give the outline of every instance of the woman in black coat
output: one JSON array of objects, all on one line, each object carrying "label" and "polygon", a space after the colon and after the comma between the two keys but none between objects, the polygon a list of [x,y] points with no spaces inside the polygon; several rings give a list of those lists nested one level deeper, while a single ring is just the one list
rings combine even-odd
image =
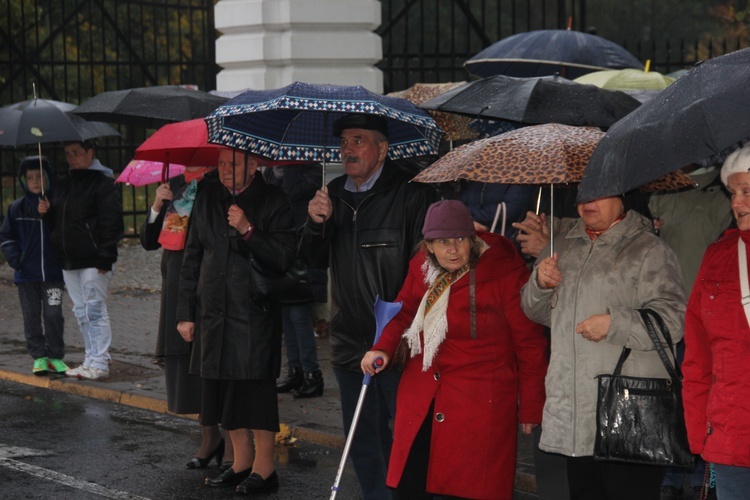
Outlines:
[{"label": "woman in black coat", "polygon": [[275,379],[279,376],[281,360],[281,310],[277,303],[255,300],[252,294],[250,268],[252,259],[257,267],[279,273],[286,271],[294,262],[296,247],[292,205],[287,195],[279,188],[267,185],[260,174],[256,175],[259,159],[224,147],[219,154],[219,184],[208,184],[197,197],[182,266],[177,316],[179,332],[186,341],[193,341],[199,334],[200,356],[193,356],[192,363],[203,378],[202,425],[221,424],[228,432],[234,448],[234,465],[220,475],[206,480],[207,486],[237,486],[238,493],[253,493],[275,489],[278,485],[273,458],[274,435],[279,429]]},{"label": "woman in black coat", "polygon": [[[178,414],[200,414],[201,388],[201,377],[189,373],[190,357],[194,344],[183,340],[176,328],[176,313],[180,270],[193,203],[197,194],[207,182],[218,182],[214,167],[187,167],[184,175],[177,176],[157,188],[149,216],[142,224],[140,230],[140,241],[145,250],[150,251],[162,248],[161,272],[162,278],[160,315],[155,355],[163,360],[166,385],[168,411]],[[226,447],[218,426],[202,426],[202,439],[201,446],[192,459],[186,464],[187,468],[205,469],[214,458],[219,465],[225,460],[232,461],[232,447]]]}]

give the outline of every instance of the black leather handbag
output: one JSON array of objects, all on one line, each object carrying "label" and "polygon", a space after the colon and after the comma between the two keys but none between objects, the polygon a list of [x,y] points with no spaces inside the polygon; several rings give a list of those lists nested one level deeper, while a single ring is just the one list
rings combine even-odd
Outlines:
[{"label": "black leather handbag", "polygon": [[[250,253],[249,257],[250,283],[250,297],[255,302],[275,302],[285,306],[303,305],[314,302],[314,294],[305,263],[297,256],[291,268],[284,273],[275,272],[265,268]],[[297,254],[299,254],[302,227],[296,233],[297,245]],[[266,211],[267,197],[263,202],[262,212]],[[263,224],[260,220],[259,227],[263,231]]]},{"label": "black leather handbag", "polygon": [[593,459],[598,460],[681,467],[692,467],[694,458],[689,449],[681,395],[681,374],[678,366],[669,359],[656,332],[655,322],[665,340],[674,360],[674,350],[669,332],[661,317],[651,309],[639,310],[649,334],[670,378],[640,378],[621,375],[622,367],[631,350],[624,347],[613,374],[598,375],[597,429]]},{"label": "black leather handbag", "polygon": [[274,273],[263,268],[254,258],[250,259],[251,296],[254,301],[270,301],[277,302],[285,306],[301,305],[314,302],[313,290],[308,277],[307,268],[301,260],[297,258],[294,265],[285,273]]}]

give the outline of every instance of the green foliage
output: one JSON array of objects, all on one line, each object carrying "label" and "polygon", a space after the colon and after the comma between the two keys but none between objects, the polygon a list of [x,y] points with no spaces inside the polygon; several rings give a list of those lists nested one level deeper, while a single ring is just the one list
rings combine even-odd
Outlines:
[{"label": "green foliage", "polygon": [[157,184],[149,186],[137,187],[126,185],[122,186],[121,193],[124,211],[128,214],[124,217],[125,231],[125,235],[137,235],[141,224],[147,218]]}]

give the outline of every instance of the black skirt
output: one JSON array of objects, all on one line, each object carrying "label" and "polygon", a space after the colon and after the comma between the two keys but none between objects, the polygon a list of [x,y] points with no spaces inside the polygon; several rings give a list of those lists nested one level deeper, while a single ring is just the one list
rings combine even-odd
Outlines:
[{"label": "black skirt", "polygon": [[183,355],[165,356],[164,361],[165,379],[166,385],[168,410],[173,413],[180,414],[197,414],[201,412],[201,399],[202,381],[200,377],[189,373],[190,359],[190,354]]},{"label": "black skirt", "polygon": [[275,432],[279,432],[279,422],[278,401],[275,380],[225,380],[203,379],[202,388],[202,397],[200,421],[201,425],[215,425],[220,424],[225,430],[248,429],[265,430]]}]

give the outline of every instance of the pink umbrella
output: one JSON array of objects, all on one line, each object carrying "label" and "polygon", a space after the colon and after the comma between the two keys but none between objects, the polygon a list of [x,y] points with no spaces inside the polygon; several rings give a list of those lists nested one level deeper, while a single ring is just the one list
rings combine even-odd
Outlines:
[{"label": "pink umbrella", "polygon": [[167,178],[170,178],[184,173],[185,166],[176,164],[165,164],[161,162],[142,160],[131,160],[116,180],[115,182],[126,183],[137,187],[159,182],[165,182]]}]

